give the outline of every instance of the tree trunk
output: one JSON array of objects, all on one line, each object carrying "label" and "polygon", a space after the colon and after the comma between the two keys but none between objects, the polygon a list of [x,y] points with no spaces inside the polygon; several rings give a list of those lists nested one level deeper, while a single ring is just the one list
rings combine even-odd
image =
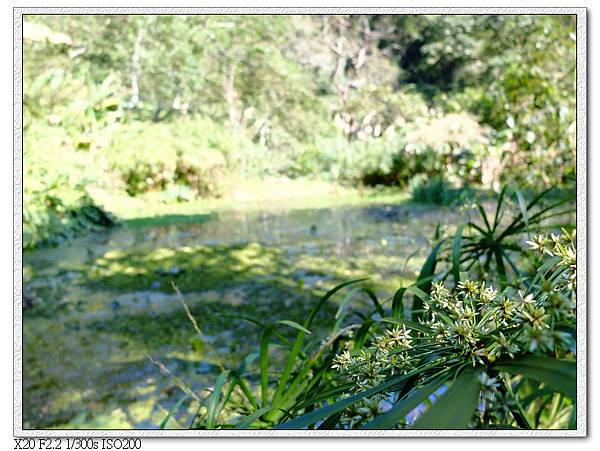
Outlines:
[{"label": "tree trunk", "polygon": [[139,102],[140,99],[139,94],[139,80],[141,73],[141,61],[140,63],[141,45],[143,39],[144,29],[141,25],[137,32],[132,56],[131,88],[132,92],[132,97],[131,102],[132,108],[135,108]]},{"label": "tree trunk", "polygon": [[240,114],[239,110],[237,106],[237,95],[234,84],[235,80],[235,66],[233,63],[229,68],[227,76],[224,83],[224,87],[225,99],[227,104],[228,110],[228,115],[230,123],[235,126],[238,126],[240,122]]}]

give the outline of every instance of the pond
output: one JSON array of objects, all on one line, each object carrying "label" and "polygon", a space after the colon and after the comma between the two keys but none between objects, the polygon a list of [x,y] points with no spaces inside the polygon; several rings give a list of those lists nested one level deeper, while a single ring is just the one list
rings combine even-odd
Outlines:
[{"label": "pond", "polygon": [[[187,391],[193,395],[178,405],[166,428],[188,428],[200,408],[194,397],[204,398],[222,368],[234,369],[245,356],[256,350],[261,330],[242,316],[263,322],[286,319],[302,322],[315,299],[340,282],[366,276],[380,300],[385,300],[402,284],[413,282],[430,249],[430,240],[438,224],[451,227],[462,219],[457,211],[411,204],[362,206],[336,206],[314,209],[300,209],[285,205],[271,205],[268,209],[223,211],[206,217],[203,222],[141,227],[122,226],[106,232],[87,235],[60,246],[25,253],[23,268],[24,297],[23,328],[23,428],[156,428]],[[320,324],[332,318],[344,293],[340,294],[319,318]],[[366,307],[367,300],[357,295],[348,308]],[[202,334],[198,335],[183,306],[187,305]],[[273,360],[281,356],[281,350],[273,346]]]}]

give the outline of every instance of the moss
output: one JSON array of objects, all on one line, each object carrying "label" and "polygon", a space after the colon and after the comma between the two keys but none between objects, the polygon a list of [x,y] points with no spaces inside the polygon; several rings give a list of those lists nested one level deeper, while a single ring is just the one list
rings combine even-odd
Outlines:
[{"label": "moss", "polygon": [[173,283],[183,292],[192,292],[226,288],[245,283],[254,282],[267,278],[271,280],[290,275],[281,268],[285,267],[285,259],[280,249],[267,247],[254,243],[239,245],[228,245],[185,247],[173,249],[159,248],[148,251],[112,251],[95,260],[94,264],[88,269],[83,283],[92,287],[125,291],[140,290],[156,290],[173,293]]},{"label": "moss", "polygon": [[416,265],[415,260],[407,267],[405,258],[386,255],[375,255],[342,260],[323,251],[320,255],[302,255],[293,259],[286,255],[280,248],[264,246],[257,243],[248,244],[183,247],[171,249],[157,248],[147,252],[118,250],[109,252],[96,259],[93,265],[85,268],[81,283],[88,287],[106,290],[125,291],[149,290],[174,293],[173,284],[183,293],[223,290],[244,286],[246,291],[252,287],[268,290],[272,287],[284,291],[281,295],[289,296],[289,292],[305,286],[305,279],[315,279],[314,288],[320,288],[353,278],[371,277],[380,289],[387,292],[398,286],[399,279],[391,280],[378,276],[382,267],[398,268],[400,276],[410,281],[414,276]]}]

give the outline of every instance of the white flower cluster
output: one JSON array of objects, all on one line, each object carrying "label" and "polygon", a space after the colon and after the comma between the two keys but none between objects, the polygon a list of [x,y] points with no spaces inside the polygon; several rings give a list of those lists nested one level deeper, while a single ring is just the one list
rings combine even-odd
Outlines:
[{"label": "white flower cluster", "polygon": [[570,232],[562,228],[562,235],[556,235],[552,233],[548,236],[542,234],[535,236],[532,240],[527,242],[531,249],[536,250],[542,254],[560,258],[560,264],[565,270],[564,278],[567,289],[576,290],[576,230],[574,229]]},{"label": "white flower cluster", "polygon": [[[434,355],[451,358],[470,359],[473,365],[480,364],[486,365],[504,356],[512,358],[518,353],[537,352],[558,354],[570,352],[574,337],[564,330],[574,323],[575,314],[576,258],[575,232],[569,233],[565,231],[563,235],[546,237],[538,236],[530,243],[533,248],[552,257],[559,257],[556,264],[546,267],[543,273],[522,290],[508,289],[501,292],[485,281],[461,280],[452,292],[441,282],[433,282],[429,297],[423,300],[423,315],[418,328],[414,325],[415,333],[403,324],[385,331],[356,353],[346,350],[336,356],[332,367],[342,373],[347,380],[352,381],[356,391],[361,391],[379,384],[392,374],[404,374],[431,360]],[[495,380],[485,376],[483,381],[482,404],[498,401],[499,408],[506,408],[511,399],[500,402],[505,395],[495,389]]]},{"label": "white flower cluster", "polygon": [[554,311],[552,315],[547,312],[549,306],[554,307],[546,295],[536,300],[531,293],[525,295],[520,291],[509,294],[499,294],[497,290],[480,281],[462,280],[454,292],[450,292],[441,282],[433,283],[430,298],[424,301],[425,309],[429,314],[422,323],[431,327],[430,337],[442,346],[454,347],[459,354],[469,356],[474,364],[491,362],[503,355],[514,357],[515,353],[522,351],[551,351],[557,342],[568,340],[568,335],[554,327],[556,321],[572,315],[572,304],[564,303],[563,308]]},{"label": "white flower cluster", "polygon": [[334,358],[332,368],[345,373],[348,378],[354,382],[356,391],[361,391],[377,385],[382,382],[385,376],[401,373],[405,373],[411,370],[414,362],[409,353],[412,348],[411,330],[402,325],[401,327],[397,326],[390,330],[386,330],[384,334],[376,337],[370,346],[361,349],[359,353],[352,355],[347,349]]},{"label": "white flower cluster", "polygon": [[[387,375],[404,374],[413,369],[418,359],[411,357],[410,352],[413,348],[412,331],[403,325],[385,331],[383,335],[376,336],[370,346],[364,347],[358,353],[352,354],[348,349],[335,356],[332,367],[342,373],[349,382],[353,383],[353,392],[360,392],[376,386],[383,382]],[[381,401],[386,397],[385,393],[364,399],[360,402],[347,408],[339,422],[349,429],[380,414]]]}]

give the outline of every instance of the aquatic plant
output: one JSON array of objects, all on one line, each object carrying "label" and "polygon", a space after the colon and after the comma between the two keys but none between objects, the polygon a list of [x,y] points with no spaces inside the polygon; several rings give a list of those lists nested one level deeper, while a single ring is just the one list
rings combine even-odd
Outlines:
[{"label": "aquatic plant", "polygon": [[[304,342],[314,316],[330,297],[344,287],[362,280],[351,281],[331,289],[317,304],[303,326],[289,321],[264,325],[260,354],[261,401],[236,411],[247,415],[229,421],[224,415],[222,424],[211,422],[211,427],[352,429],[422,428],[426,429],[575,427],[575,403],[576,236],[574,230],[565,227],[560,234],[540,234],[533,236],[519,253],[537,262],[534,271],[522,272],[508,284],[504,273],[491,278],[489,269],[472,276],[463,270],[464,256],[477,260],[486,257],[471,251],[474,240],[453,239],[450,263],[440,258],[442,242],[436,244],[414,285],[400,288],[392,298],[381,303],[370,289],[363,290],[373,302],[374,310],[369,314],[360,314],[360,323],[341,315],[350,296],[342,300],[328,337]],[[498,244],[507,236],[525,235],[534,225],[542,231],[542,219],[560,214],[561,201],[554,202],[537,212],[530,213],[541,197],[537,196],[499,233],[499,204],[491,231],[498,230]],[[290,351],[283,373],[277,373],[268,364],[269,341],[276,334]],[[280,335],[281,326],[298,328],[297,339],[293,344]],[[411,306],[404,297],[408,292],[415,296]],[[459,271],[453,286],[447,276]],[[449,264],[436,272],[437,262]],[[454,237],[463,233],[461,225]],[[511,247],[502,254],[508,258]]]},{"label": "aquatic plant", "polygon": [[[509,288],[501,292],[485,281],[468,280],[465,273],[455,289],[450,290],[441,282],[433,282],[430,296],[415,287],[410,289],[423,300],[423,316],[416,323],[402,318],[388,319],[382,323],[398,322],[393,328],[384,328],[364,345],[353,351],[345,350],[335,356],[331,368],[340,373],[340,380],[350,382],[354,395],[285,423],[281,427],[304,427],[315,423],[319,411],[324,419],[341,411],[340,424],[347,427],[382,428],[407,427],[406,416],[441,387],[450,384],[446,392],[428,409],[408,426],[418,428],[451,428],[516,426],[529,429],[539,424],[541,414],[532,405],[538,397],[559,393],[564,396],[559,402],[561,408],[572,408],[575,395],[574,345],[576,252],[574,232],[565,231],[562,235],[537,238],[530,246],[551,256],[538,270],[533,282],[525,292]],[[534,392],[522,397],[520,390]],[[455,398],[451,406],[446,400]]]}]

